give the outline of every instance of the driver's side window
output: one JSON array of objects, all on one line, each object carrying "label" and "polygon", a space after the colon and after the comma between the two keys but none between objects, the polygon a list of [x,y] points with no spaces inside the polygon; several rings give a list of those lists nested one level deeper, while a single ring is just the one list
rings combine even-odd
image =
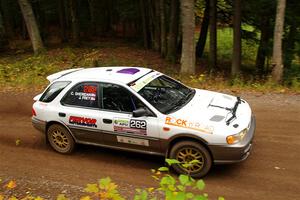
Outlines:
[{"label": "driver's side window", "polygon": [[127,112],[131,113],[132,111],[138,109],[136,108],[144,107],[144,105],[135,95],[131,94],[128,90],[121,86],[114,84],[107,83],[103,83],[101,84],[102,88],[102,109],[117,111],[122,112]]}]

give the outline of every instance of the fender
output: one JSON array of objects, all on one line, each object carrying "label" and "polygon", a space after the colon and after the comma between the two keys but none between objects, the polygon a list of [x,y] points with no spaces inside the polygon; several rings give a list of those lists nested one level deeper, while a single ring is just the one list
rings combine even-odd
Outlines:
[{"label": "fender", "polygon": [[65,127],[69,132],[73,138],[76,143],[78,142],[78,141],[72,132],[66,124],[62,121],[53,121],[55,120],[47,122],[46,123],[45,135],[47,136],[47,131],[50,125],[55,124],[59,124]]},{"label": "fender", "polygon": [[179,133],[181,134],[177,134],[162,142],[161,145],[162,151],[165,151],[166,153],[166,157],[168,157],[170,149],[175,143],[181,140],[183,141],[188,140],[192,140],[200,142],[202,144],[209,150],[208,145],[207,147],[208,142],[202,138],[195,135],[193,135],[185,133]]}]

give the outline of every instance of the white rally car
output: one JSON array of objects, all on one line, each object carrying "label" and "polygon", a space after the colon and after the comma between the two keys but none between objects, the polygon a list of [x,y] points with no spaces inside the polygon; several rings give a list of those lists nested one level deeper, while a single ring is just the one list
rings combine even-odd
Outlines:
[{"label": "white rally car", "polygon": [[[172,166],[177,173],[188,173],[197,178],[207,174],[213,163],[230,163],[242,161],[249,156],[255,129],[255,119],[247,102],[241,98],[219,93],[187,87],[179,82],[159,72],[150,69],[137,67],[101,67],[99,68],[82,68],[65,70],[46,77],[51,82],[44,92],[34,98],[32,123],[35,128],[45,133],[48,141],[55,151],[62,153],[69,153],[73,151],[76,143],[96,145],[105,147],[151,154],[161,155],[178,160],[182,163]],[[193,160],[199,160],[188,167],[181,165]]]}]

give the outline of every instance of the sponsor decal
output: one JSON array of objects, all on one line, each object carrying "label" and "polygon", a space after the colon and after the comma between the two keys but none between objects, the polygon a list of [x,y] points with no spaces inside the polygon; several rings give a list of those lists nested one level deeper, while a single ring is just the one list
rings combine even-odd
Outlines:
[{"label": "sponsor decal", "polygon": [[83,92],[71,92],[71,95],[77,96],[79,100],[94,101],[96,100],[97,90],[97,86],[87,85],[85,85],[83,89]]},{"label": "sponsor decal", "polygon": [[70,116],[69,119],[69,123],[71,124],[83,126],[90,127],[97,127],[96,123],[97,121],[96,119],[90,118],[81,117],[75,116]]},{"label": "sponsor decal", "polygon": [[132,75],[140,71],[139,69],[135,68],[126,68],[122,69],[116,72],[119,73],[128,74]]},{"label": "sponsor decal", "polygon": [[127,132],[139,134],[144,135],[148,134],[147,133],[147,122],[144,120],[127,119],[123,118],[114,118],[113,123],[113,125],[114,131],[119,132]]},{"label": "sponsor decal", "polygon": [[84,88],[84,93],[91,93],[96,94],[97,90],[97,88],[98,87],[94,86],[85,85]]},{"label": "sponsor decal", "polygon": [[212,134],[214,129],[213,128],[212,126],[208,126],[201,124],[201,123],[188,120],[173,117],[167,116],[165,120],[165,124],[169,125],[174,126],[185,128],[202,132]]},{"label": "sponsor decal", "polygon": [[149,146],[149,141],[144,139],[133,138],[121,136],[117,136],[117,141],[121,143],[124,143],[138,145],[145,146]]},{"label": "sponsor decal", "polygon": [[137,92],[140,90],[146,85],[159,76],[160,76],[160,73],[158,72],[154,73],[155,74],[151,73],[148,75],[142,78],[136,82],[131,85],[131,88]]},{"label": "sponsor decal", "polygon": [[129,127],[129,119],[118,119],[114,118],[114,126],[127,127]]}]

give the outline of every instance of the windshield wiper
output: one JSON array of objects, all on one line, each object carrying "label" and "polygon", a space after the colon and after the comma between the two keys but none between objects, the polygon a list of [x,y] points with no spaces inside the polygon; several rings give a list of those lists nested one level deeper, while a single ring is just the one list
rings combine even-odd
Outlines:
[{"label": "windshield wiper", "polygon": [[226,122],[227,127],[235,117],[236,119],[236,113],[238,106],[242,101],[240,97],[237,97],[237,101],[235,103],[234,107],[231,109],[232,115]]},{"label": "windshield wiper", "polygon": [[195,90],[191,89],[190,89],[189,93],[184,97],[182,98],[174,104],[171,108],[164,112],[166,113],[170,113],[171,111],[175,111],[187,104],[191,100],[195,93]]},{"label": "windshield wiper", "polygon": [[232,108],[225,107],[211,104],[209,104],[208,107],[214,107],[224,109],[230,111],[232,111]]}]

